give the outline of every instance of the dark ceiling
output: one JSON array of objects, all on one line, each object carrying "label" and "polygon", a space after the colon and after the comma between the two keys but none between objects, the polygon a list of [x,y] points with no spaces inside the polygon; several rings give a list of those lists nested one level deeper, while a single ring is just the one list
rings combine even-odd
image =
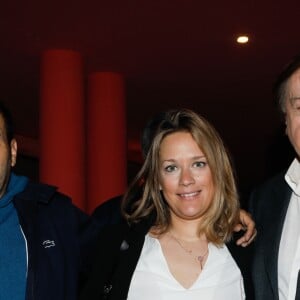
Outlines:
[{"label": "dark ceiling", "polygon": [[[299,1],[215,1],[169,0],[149,1],[139,0],[105,1],[97,0],[75,1],[39,0],[17,1],[11,0],[1,4],[0,15],[0,29],[1,37],[0,60],[1,70],[0,79],[1,97],[14,113],[17,132],[20,136],[33,138],[38,143],[39,63],[42,50],[55,48],[77,50],[83,55],[86,75],[92,71],[116,71],[124,74],[126,85],[128,136],[131,140],[139,138],[140,131],[146,120],[160,110],[177,107],[186,107],[194,109],[209,119],[220,132],[233,155],[240,181],[246,186],[259,181],[277,167],[285,154],[278,145],[278,140],[284,139],[279,130],[279,119],[271,99],[271,87],[275,77],[286,62],[300,51],[300,36],[299,31],[300,9]],[[246,45],[239,45],[234,42],[238,34],[248,34],[251,41]],[[269,158],[276,157],[275,161]]]}]

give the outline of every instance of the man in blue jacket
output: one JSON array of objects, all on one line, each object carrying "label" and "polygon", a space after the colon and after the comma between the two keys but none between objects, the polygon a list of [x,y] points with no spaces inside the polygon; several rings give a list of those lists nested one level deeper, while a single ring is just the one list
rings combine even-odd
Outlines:
[{"label": "man in blue jacket", "polygon": [[0,300],[12,299],[17,300],[48,300],[73,300],[77,298],[79,280],[86,263],[86,257],[90,254],[97,231],[97,227],[90,223],[90,218],[73,205],[68,197],[57,192],[56,187],[30,182],[27,177],[15,175],[10,169],[16,164],[17,150],[17,143],[14,137],[12,119],[8,110],[0,102],[0,240]]}]

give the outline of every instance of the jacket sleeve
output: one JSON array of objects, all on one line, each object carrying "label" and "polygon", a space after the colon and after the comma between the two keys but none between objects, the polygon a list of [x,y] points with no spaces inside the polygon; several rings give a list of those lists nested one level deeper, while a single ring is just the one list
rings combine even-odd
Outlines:
[{"label": "jacket sleeve", "polygon": [[[91,267],[93,257],[95,253],[96,242],[99,234],[100,228],[99,224],[92,219],[92,218],[77,207],[73,205],[70,199],[66,196],[57,192],[56,192],[50,201],[48,207],[51,207],[52,215],[52,220],[56,223],[56,228],[60,228],[60,239],[65,245],[65,249],[69,249],[68,252],[71,250],[75,260],[75,254],[78,259],[78,265],[79,287],[83,284]],[[72,254],[65,254],[69,256]]]},{"label": "jacket sleeve", "polygon": [[124,233],[124,230],[121,225],[112,225],[112,226],[103,228],[99,234],[95,253],[92,260],[93,260],[92,267],[87,279],[80,293],[80,300],[106,299],[112,287],[112,278],[119,259],[120,247]]}]

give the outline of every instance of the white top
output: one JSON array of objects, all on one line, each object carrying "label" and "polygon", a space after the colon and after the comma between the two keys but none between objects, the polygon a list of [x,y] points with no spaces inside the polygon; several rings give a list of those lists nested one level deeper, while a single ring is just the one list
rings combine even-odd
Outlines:
[{"label": "white top", "polygon": [[299,237],[300,233],[300,165],[297,159],[294,159],[285,176],[285,179],[293,191],[289,204],[285,220],[280,243],[278,262],[278,276],[279,298],[281,300],[295,300],[297,282],[298,272],[300,268],[300,241]]},{"label": "white top", "polygon": [[236,300],[245,299],[243,280],[241,273],[226,246],[218,248],[212,244],[208,245],[209,252],[207,260],[203,269],[198,278],[190,288],[186,289],[174,278],[169,269],[158,239],[146,235],[145,242],[136,268],[130,286],[128,296],[128,300],[197,300],[203,299],[207,300],[224,299]]}]

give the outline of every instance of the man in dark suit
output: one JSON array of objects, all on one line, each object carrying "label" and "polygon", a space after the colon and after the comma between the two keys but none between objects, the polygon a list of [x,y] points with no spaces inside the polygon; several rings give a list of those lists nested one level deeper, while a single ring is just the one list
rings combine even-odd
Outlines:
[{"label": "man in dark suit", "polygon": [[288,170],[269,180],[253,192],[250,199],[249,209],[256,222],[258,234],[255,244],[255,249],[252,273],[256,300],[267,300],[300,299],[300,280],[299,276],[300,260],[300,160],[300,56],[297,56],[283,71],[278,78],[274,88],[275,99],[280,109],[284,116],[286,127],[286,133],[296,153],[296,157],[290,166]]}]

